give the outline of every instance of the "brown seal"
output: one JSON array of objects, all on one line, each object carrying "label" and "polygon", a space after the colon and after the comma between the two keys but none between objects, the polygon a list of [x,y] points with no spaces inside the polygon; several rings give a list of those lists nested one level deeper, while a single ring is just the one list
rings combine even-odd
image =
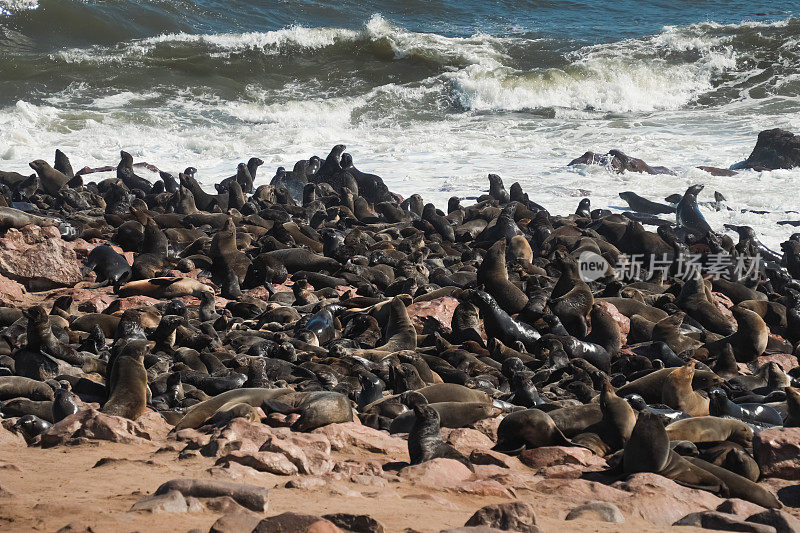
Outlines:
[{"label": "brown seal", "polygon": [[50,164],[43,160],[39,159],[31,162],[29,166],[36,172],[39,177],[42,189],[51,196],[55,196],[62,187],[69,181],[69,177],[57,170],[53,168]]},{"label": "brown seal", "polygon": [[670,440],[686,440],[694,443],[715,442],[728,440],[748,448],[752,446],[753,432],[749,425],[739,420],[706,416],[683,419],[676,421],[667,426],[666,430]]},{"label": "brown seal", "polygon": [[478,271],[478,281],[484,285],[486,292],[493,296],[502,309],[511,314],[519,313],[528,302],[528,298],[521,289],[509,281],[505,258],[506,252],[506,240],[503,238],[494,243],[489,249]]},{"label": "brown seal", "polygon": [[707,416],[709,413],[709,399],[693,390],[692,383],[695,371],[695,365],[696,361],[690,360],[687,364],[672,371],[664,382],[662,388],[662,402],[670,407],[687,413],[692,416]]},{"label": "brown seal", "polygon": [[145,412],[147,401],[147,372],[144,366],[144,355],[148,351],[149,343],[144,340],[129,340],[113,361],[108,383],[109,398],[102,408],[102,412],[113,415],[135,420]]}]

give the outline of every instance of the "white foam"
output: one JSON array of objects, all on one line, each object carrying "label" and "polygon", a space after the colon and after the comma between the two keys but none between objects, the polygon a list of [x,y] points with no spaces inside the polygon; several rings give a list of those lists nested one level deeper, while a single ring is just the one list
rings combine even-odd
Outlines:
[{"label": "white foam", "polygon": [[39,5],[37,0],[0,0],[0,16],[7,16],[22,11],[38,9]]}]

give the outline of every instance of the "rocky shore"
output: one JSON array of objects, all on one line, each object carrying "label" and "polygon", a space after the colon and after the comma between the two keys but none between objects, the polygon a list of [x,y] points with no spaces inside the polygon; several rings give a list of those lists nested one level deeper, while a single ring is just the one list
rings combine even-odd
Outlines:
[{"label": "rocky shore", "polygon": [[[698,207],[699,184],[662,201],[620,191],[631,210],[621,214],[593,208],[585,197],[571,214],[553,215],[535,201],[535,193],[490,174],[489,187],[471,206],[454,197],[443,211],[416,195],[404,199],[388,190],[381,177],[358,170],[341,144],[325,158],[313,156],[264,180],[255,156],[208,192],[196,180],[193,166],[176,175],[148,166],[161,180],[136,175],[140,166],[123,150],[115,177],[90,182],[97,169],[74,171],[68,156],[56,150],[55,163],[32,161],[33,175],[0,171],[0,525],[2,531],[193,531],[324,532],[665,531],[673,527],[771,533],[800,531],[800,241],[795,233],[776,252],[761,244],[752,228],[737,225],[738,242],[707,223]],[[800,166],[800,141],[788,132],[771,130],[761,133],[753,153],[740,167],[764,170]],[[604,156],[588,152],[570,164],[603,164],[618,172],[670,173],[614,149]],[[713,207],[726,208],[718,194]]]}]

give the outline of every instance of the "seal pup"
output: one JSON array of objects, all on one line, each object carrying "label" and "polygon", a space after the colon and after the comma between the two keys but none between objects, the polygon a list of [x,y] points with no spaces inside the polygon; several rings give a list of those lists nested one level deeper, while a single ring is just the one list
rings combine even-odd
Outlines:
[{"label": "seal pup", "polygon": [[408,437],[408,448],[411,466],[438,458],[455,459],[474,472],[471,462],[453,447],[443,442],[440,435],[441,426],[439,413],[430,406],[422,395],[413,391],[402,396],[402,402],[413,409],[415,417],[414,423]]}]

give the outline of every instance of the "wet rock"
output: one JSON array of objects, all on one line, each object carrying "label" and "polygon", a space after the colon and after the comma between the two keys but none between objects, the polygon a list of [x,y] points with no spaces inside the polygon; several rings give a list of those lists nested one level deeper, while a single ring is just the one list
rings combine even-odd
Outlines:
[{"label": "wet rock", "polygon": [[609,502],[591,502],[571,509],[564,520],[586,519],[614,523],[622,523],[625,521],[622,513],[618,507],[614,504]]},{"label": "wet rock", "polygon": [[172,490],[163,494],[146,497],[140,500],[131,507],[130,511],[134,512],[167,513],[184,513],[188,511],[187,501],[179,491]]},{"label": "wet rock", "polygon": [[536,517],[534,509],[530,504],[520,501],[514,501],[512,502],[502,503],[486,506],[475,512],[465,524],[466,527],[481,526],[486,526],[496,528],[502,530],[511,530],[518,531],[522,533],[538,533],[539,529],[536,524]]},{"label": "wet rock", "polygon": [[338,533],[342,531],[329,521],[321,517],[290,512],[281,514],[261,520],[253,530],[253,533]]},{"label": "wet rock", "polygon": [[760,132],[755,146],[749,157],[736,168],[752,169],[758,171],[780,169],[789,169],[800,166],[800,136],[796,136],[792,133],[783,129],[775,128],[776,129],[765,130]]},{"label": "wet rock", "polygon": [[748,523],[734,515],[727,514],[715,511],[705,511],[690,514],[675,522],[673,525],[678,526],[690,526],[716,530],[755,533],[775,533],[776,531],[774,527],[753,523]]},{"label": "wet rock", "polygon": [[266,512],[269,499],[269,492],[267,488],[253,485],[206,479],[191,479],[185,478],[171,480],[161,485],[156,491],[155,495],[161,495],[173,490],[180,492],[184,497],[209,498],[228,496],[247,509],[258,512]]},{"label": "wet rock", "polygon": [[800,428],[789,428],[777,427],[763,430],[753,438],[753,448],[754,456],[764,477],[775,477],[796,480],[800,479]]}]

